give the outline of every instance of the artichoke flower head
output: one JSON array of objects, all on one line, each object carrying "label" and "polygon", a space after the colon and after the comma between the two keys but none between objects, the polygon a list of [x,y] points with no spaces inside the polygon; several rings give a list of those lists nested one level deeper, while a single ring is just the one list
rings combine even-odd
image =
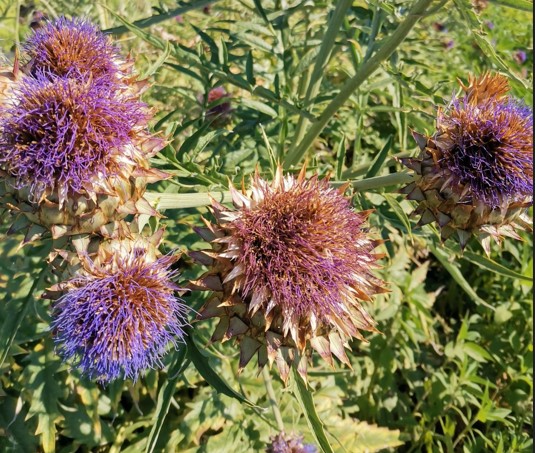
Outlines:
[{"label": "artichoke flower head", "polygon": [[418,225],[436,222],[439,226],[442,240],[455,236],[463,249],[471,237],[476,236],[481,242],[485,250],[489,255],[491,237],[500,242],[505,235],[520,240],[517,229],[531,230],[531,222],[525,210],[532,205],[533,179],[533,117],[531,109],[507,94],[509,88],[507,80],[503,75],[486,74],[478,78],[471,78],[467,86],[462,85],[464,94],[461,98],[454,97],[447,108],[439,111],[436,132],[430,137],[413,134],[421,150],[420,155],[416,158],[401,159],[403,164],[414,171],[414,181],[401,190],[409,199],[419,201],[419,206],[414,213],[422,215]]},{"label": "artichoke flower head", "polygon": [[53,237],[98,231],[102,226],[131,214],[159,215],[143,197],[146,184],[168,178],[166,173],[150,167],[149,160],[164,144],[164,140],[151,134],[146,127],[153,113],[139,98],[147,82],[137,80],[131,63],[121,59],[115,47],[97,28],[84,20],[61,18],[35,31],[23,46],[30,60],[21,68],[22,76],[4,103],[0,120],[0,169],[6,194],[1,201],[20,216],[13,226],[14,230],[35,226],[27,231],[50,230]]},{"label": "artichoke flower head", "polygon": [[279,166],[271,183],[261,178],[257,171],[252,179],[250,191],[231,189],[234,207],[230,209],[214,201],[212,206],[216,224],[205,221],[207,227],[198,229],[198,233],[212,244],[212,250],[190,253],[193,258],[209,267],[208,271],[190,286],[194,289],[215,291],[199,312],[198,319],[220,318],[211,341],[225,341],[234,337],[240,342],[240,370],[257,354],[259,368],[275,363],[283,380],[287,381],[290,368],[294,364],[302,376],[306,377],[310,346],[332,365],[333,355],[346,364],[350,364],[344,349],[351,338],[363,338],[361,331],[376,331],[375,323],[363,308],[362,302],[370,301],[373,295],[384,291],[383,282],[372,273],[381,255],[373,251],[379,242],[369,238],[365,220],[371,212],[355,212],[340,191],[330,187],[327,180],[320,180],[317,176],[307,179],[303,170],[298,177],[284,176]]}]

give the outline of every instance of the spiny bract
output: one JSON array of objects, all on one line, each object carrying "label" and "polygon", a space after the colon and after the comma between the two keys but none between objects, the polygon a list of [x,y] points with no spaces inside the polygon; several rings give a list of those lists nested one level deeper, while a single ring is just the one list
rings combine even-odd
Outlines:
[{"label": "spiny bract", "polygon": [[304,170],[297,178],[290,176],[283,177],[282,169],[278,168],[273,183],[269,183],[256,174],[252,179],[250,196],[231,187],[231,191],[235,209],[228,209],[214,201],[213,210],[218,224],[206,223],[207,228],[199,229],[199,234],[212,243],[213,251],[192,252],[193,257],[211,268],[200,280],[192,283],[192,288],[216,291],[200,311],[198,319],[218,317],[220,321],[212,337],[212,341],[226,340],[237,336],[241,349],[239,365],[241,370],[257,353],[259,369],[275,361],[283,380],[287,381],[290,364],[296,364],[300,373],[306,377],[308,343],[332,365],[332,354],[349,365],[344,349],[352,337],[363,339],[360,331],[375,331],[374,322],[362,307],[361,301],[369,301],[374,294],[384,291],[383,282],[371,274],[379,255],[373,252],[378,242],[369,238],[365,225],[369,212],[355,212],[346,198],[337,190],[316,176],[306,180]]},{"label": "spiny bract", "polygon": [[420,201],[416,213],[421,214],[420,225],[436,221],[440,227],[442,239],[445,240],[456,233],[463,249],[472,235],[476,235],[481,241],[486,252],[490,253],[490,237],[499,242],[504,235],[519,239],[516,228],[531,230],[530,223],[525,211],[532,203],[533,179],[533,118],[531,109],[506,94],[509,89],[507,79],[500,75],[486,74],[478,78],[471,78],[468,86],[462,85],[465,95],[459,98],[454,97],[447,109],[439,112],[436,132],[430,138],[414,133],[415,138],[421,150],[419,157],[402,159],[403,164],[415,171],[414,181],[401,190],[409,199]]}]

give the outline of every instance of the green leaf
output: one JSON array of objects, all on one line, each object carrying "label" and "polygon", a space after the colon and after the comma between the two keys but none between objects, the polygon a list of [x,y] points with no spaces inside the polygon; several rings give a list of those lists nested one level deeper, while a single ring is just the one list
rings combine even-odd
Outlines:
[{"label": "green leaf", "polygon": [[55,452],[56,419],[61,415],[58,408],[58,401],[61,396],[61,390],[60,383],[57,378],[56,374],[61,365],[61,360],[53,353],[52,339],[46,339],[44,346],[38,345],[35,350],[30,355],[30,362],[25,371],[28,375],[28,389],[31,393],[31,402],[28,414],[28,418],[37,417],[37,428],[35,434],[41,436],[41,444],[42,448],[45,453],[51,453]]},{"label": "green leaf", "polygon": [[477,15],[474,11],[469,0],[454,0],[454,2],[460,11],[463,18],[471,29],[472,35],[478,45],[482,50],[485,56],[501,70],[505,72],[512,79],[526,89],[528,88],[528,84],[514,73],[496,52],[496,46],[492,44],[482,31],[482,25]]},{"label": "green leaf", "polygon": [[199,373],[206,381],[213,388],[218,392],[235,399],[249,406],[259,408],[242,395],[234,390],[213,370],[208,361],[208,358],[201,353],[197,347],[192,337],[192,332],[189,328],[186,336],[185,336],[187,347],[187,356],[192,362]]},{"label": "green leaf", "polygon": [[342,135],[342,136],[339,143],[337,148],[336,159],[336,178],[337,180],[341,180],[343,171],[343,167],[345,159],[346,144],[346,140],[344,135]]},{"label": "green leaf", "polygon": [[364,179],[376,176],[383,166],[387,156],[391,148],[392,144],[393,136],[389,135],[385,143],[380,151],[375,158],[373,162],[365,176]]},{"label": "green leaf", "polygon": [[492,2],[498,4],[502,5],[516,9],[524,11],[531,12],[533,11],[533,2],[526,0],[495,0]]},{"label": "green leaf", "polygon": [[438,248],[433,244],[429,244],[429,248],[431,252],[440,262],[444,268],[448,271],[455,281],[476,304],[482,305],[494,311],[495,308],[480,298],[470,284],[466,280],[459,269],[458,265],[449,261],[449,256],[450,256],[446,250],[442,248]]},{"label": "green leaf", "polygon": [[155,451],[158,439],[171,403],[175,390],[178,379],[180,378],[182,373],[189,363],[188,361],[183,367],[183,364],[186,354],[187,349],[185,345],[181,345],[174,355],[174,360],[168,371],[168,377],[164,382],[158,394],[157,405],[153,419],[153,425],[147,441],[146,452],[151,453]]},{"label": "green leaf", "polygon": [[147,71],[143,74],[142,78],[147,78],[154,74],[165,62],[165,60],[169,57],[171,49],[168,40],[165,44],[165,46],[164,50],[162,53],[153,65],[147,69]]},{"label": "green leaf", "polygon": [[[216,2],[218,0],[199,0],[169,11],[163,14],[156,15],[136,21],[131,24],[138,28],[145,28],[180,15],[184,14],[189,11],[202,8]],[[122,21],[124,25],[119,27],[111,28],[103,31],[104,33],[116,35],[121,34],[131,29]]]},{"label": "green leaf", "polygon": [[497,274],[516,279],[522,280],[533,281],[533,277],[528,276],[514,271],[486,257],[469,251],[465,251],[462,256],[462,258],[483,268],[491,271]]},{"label": "green leaf", "polygon": [[22,302],[22,306],[17,308],[15,318],[6,317],[0,329],[0,366],[4,363],[21,324],[25,317],[31,304],[33,303],[34,299],[33,295],[39,286],[48,268],[44,265],[38,277],[33,280],[33,283],[26,296]]},{"label": "green leaf", "polygon": [[294,386],[294,395],[301,406],[302,412],[313,435],[318,444],[324,453],[334,453],[325,433],[323,424],[317,414],[314,404],[312,395],[306,387],[306,385],[294,366],[292,368],[295,385]]},{"label": "green leaf", "polygon": [[241,99],[241,104],[252,109],[256,110],[269,116],[273,118],[277,118],[278,114],[275,110],[266,104],[265,104],[261,102],[245,98]]},{"label": "green leaf", "polygon": [[486,350],[478,344],[471,342],[464,342],[462,346],[463,351],[469,356],[475,360],[479,362],[495,361],[494,357]]},{"label": "green leaf", "polygon": [[385,193],[382,195],[396,216],[401,222],[405,228],[411,240],[412,240],[412,231],[410,222],[408,216],[403,209],[400,203],[396,199],[396,198],[389,194]]}]

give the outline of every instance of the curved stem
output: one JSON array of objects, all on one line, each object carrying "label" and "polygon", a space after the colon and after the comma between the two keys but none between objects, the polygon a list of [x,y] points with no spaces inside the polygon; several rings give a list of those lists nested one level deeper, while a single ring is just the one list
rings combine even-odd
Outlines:
[{"label": "curved stem", "polygon": [[418,0],[411,9],[407,17],[390,36],[386,39],[384,43],[374,55],[369,60],[362,64],[355,76],[348,80],[339,93],[328,105],[315,123],[313,123],[309,130],[297,147],[290,151],[286,157],[284,164],[286,169],[298,163],[306,153],[331,119],[357,88],[374,72],[379,68],[380,64],[392,54],[403,41],[421,17],[425,15],[427,9],[434,0]]}]

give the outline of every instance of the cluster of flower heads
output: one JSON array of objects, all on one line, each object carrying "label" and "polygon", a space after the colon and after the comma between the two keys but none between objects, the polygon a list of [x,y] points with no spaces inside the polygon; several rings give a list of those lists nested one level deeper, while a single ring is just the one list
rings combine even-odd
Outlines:
[{"label": "cluster of flower heads", "polygon": [[2,204],[27,218],[31,222],[51,231],[53,236],[94,232],[104,225],[132,213],[157,214],[142,197],[147,183],[165,179],[168,175],[150,167],[148,161],[164,144],[164,140],[149,133],[147,125],[152,113],[139,98],[147,83],[137,79],[132,70],[132,62],[123,60],[111,40],[86,20],[60,18],[37,29],[23,45],[25,60],[20,71],[0,80],[0,174],[2,181]]},{"label": "cluster of flower heads", "polygon": [[[150,167],[149,160],[165,142],[147,131],[151,113],[139,98],[147,83],[136,79],[131,62],[124,60],[112,42],[88,21],[62,18],[39,27],[23,46],[27,59],[19,73],[0,71],[0,170],[2,203],[33,224],[50,230],[54,238],[70,235],[69,248],[56,251],[52,259],[63,279],[45,294],[54,301],[52,326],[59,353],[78,367],[82,373],[105,383],[116,378],[137,378],[144,369],[160,367],[167,348],[183,339],[188,309],[176,295],[183,290],[175,284],[177,256],[159,253],[163,229],[148,237],[123,220],[129,214],[159,215],[142,196],[148,183],[168,178],[167,174]],[[212,247],[189,255],[208,270],[187,289],[212,291],[196,319],[219,319],[210,341],[238,340],[240,346],[239,369],[243,369],[256,355],[258,368],[275,365],[285,383],[293,365],[304,378],[313,349],[332,366],[333,356],[350,366],[345,350],[353,338],[364,339],[362,332],[376,332],[375,323],[363,306],[385,290],[386,284],[373,273],[382,255],[375,250],[382,241],[374,240],[367,229],[370,211],[356,212],[344,192],[316,176],[307,179],[304,168],[297,176],[285,175],[279,166],[271,182],[255,173],[248,190],[230,187],[234,207],[212,202],[213,223],[204,219],[205,227],[196,230]],[[532,111],[507,95],[508,87],[505,77],[487,74],[462,86],[465,94],[439,113],[436,132],[430,137],[414,134],[421,149],[420,157],[402,160],[414,173],[414,181],[401,191],[419,202],[420,225],[437,221],[444,241],[456,233],[463,248],[472,234],[480,237],[488,251],[490,236],[500,240],[503,234],[518,238],[515,228],[530,228],[524,211],[533,201]],[[279,436],[273,439],[271,452],[314,452],[299,439]],[[209,94],[208,103],[222,101],[206,114],[212,121],[230,112],[221,87]]]},{"label": "cluster of flower heads", "polygon": [[437,221],[443,240],[456,234],[463,249],[473,234],[480,239],[486,251],[490,253],[490,238],[500,241],[503,235],[519,239],[516,229],[530,229],[530,221],[525,211],[532,203],[533,181],[533,115],[531,109],[507,94],[509,88],[507,79],[500,75],[483,74],[480,78],[470,78],[468,86],[462,85],[464,93],[462,97],[454,97],[446,109],[439,111],[436,132],[430,137],[414,134],[421,151],[419,158],[402,159],[403,163],[415,172],[414,181],[401,191],[420,203],[415,213],[421,214],[420,225]]},{"label": "cluster of flower heads", "polygon": [[76,365],[83,374],[105,383],[120,377],[136,379],[143,370],[162,366],[162,358],[168,347],[183,339],[187,308],[176,295],[181,290],[174,282],[178,272],[173,268],[179,256],[162,255],[158,250],[163,230],[148,238],[122,220],[129,214],[159,215],[143,197],[146,184],[168,178],[166,173],[150,167],[149,160],[164,144],[164,140],[150,133],[146,127],[153,114],[139,98],[148,83],[137,78],[133,71],[133,63],[122,58],[116,46],[96,27],[86,20],[61,18],[38,27],[23,45],[25,58],[19,72],[5,70],[0,73],[0,172],[2,205],[19,215],[11,229],[28,227],[27,240],[32,239],[36,226],[50,231],[53,237],[69,236],[66,249],[57,250],[50,259],[63,281],[48,290],[45,296],[54,300],[52,328],[59,354]]}]

